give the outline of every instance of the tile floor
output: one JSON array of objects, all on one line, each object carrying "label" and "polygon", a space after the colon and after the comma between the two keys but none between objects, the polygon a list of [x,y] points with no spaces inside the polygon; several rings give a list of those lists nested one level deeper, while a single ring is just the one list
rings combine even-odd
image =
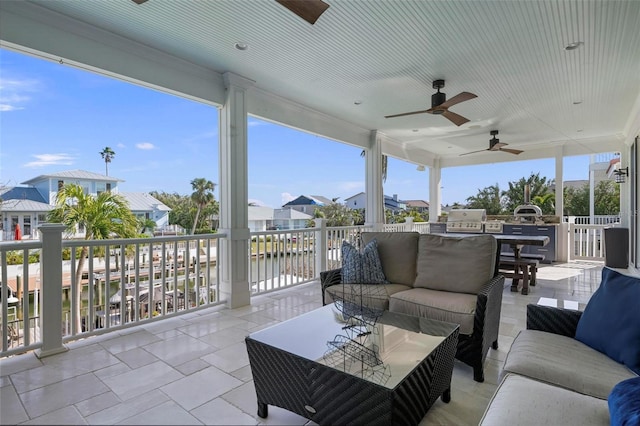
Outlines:
[{"label": "tile floor", "polygon": [[[251,306],[230,310],[223,307],[212,308],[183,316],[71,343],[68,352],[40,360],[31,353],[0,360],[0,424],[225,424],[275,424],[298,425],[314,424],[305,418],[276,407],[270,407],[267,420],[256,415],[256,398],[244,341],[247,334],[322,306],[318,282],[252,298]],[[513,339],[525,325],[525,306],[543,297],[587,302],[600,281],[602,262],[578,262],[540,267],[537,284],[527,296],[512,292],[505,286],[498,351],[490,350],[485,366],[485,383],[473,382],[471,368],[456,361],[453,378],[451,403],[446,404],[438,400],[422,421],[423,425],[440,424],[473,425],[478,423],[496,387],[500,368]]]}]

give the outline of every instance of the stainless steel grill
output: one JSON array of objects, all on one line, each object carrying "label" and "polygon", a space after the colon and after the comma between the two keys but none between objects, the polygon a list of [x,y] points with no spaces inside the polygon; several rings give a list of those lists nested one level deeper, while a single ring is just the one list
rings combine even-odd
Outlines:
[{"label": "stainless steel grill", "polygon": [[499,234],[503,233],[503,226],[504,222],[503,221],[493,220],[489,220],[491,221],[486,221],[484,225],[484,232],[487,233],[494,233]]},{"label": "stainless steel grill", "polygon": [[447,232],[464,232],[483,233],[483,223],[486,218],[486,209],[455,209],[450,211],[447,218],[446,229]]}]

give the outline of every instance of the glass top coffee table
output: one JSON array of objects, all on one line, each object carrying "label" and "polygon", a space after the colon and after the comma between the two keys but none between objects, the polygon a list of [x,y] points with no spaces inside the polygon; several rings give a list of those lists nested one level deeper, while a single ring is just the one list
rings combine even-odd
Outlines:
[{"label": "glass top coffee table", "polygon": [[435,401],[441,396],[444,402],[449,402],[451,379],[458,338],[458,325],[384,311],[375,324],[364,324],[345,318],[333,303],[250,335],[245,339],[257,396],[258,415],[264,419],[268,414],[268,405],[279,406],[321,424],[418,424]]}]

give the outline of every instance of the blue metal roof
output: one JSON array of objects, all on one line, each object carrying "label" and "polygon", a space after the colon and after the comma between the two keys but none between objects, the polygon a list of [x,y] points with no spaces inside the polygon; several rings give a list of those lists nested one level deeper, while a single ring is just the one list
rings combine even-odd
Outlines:
[{"label": "blue metal roof", "polygon": [[47,202],[37,189],[33,187],[14,187],[9,189],[5,193],[0,194],[0,198],[4,201],[11,200],[28,200],[48,204]]}]

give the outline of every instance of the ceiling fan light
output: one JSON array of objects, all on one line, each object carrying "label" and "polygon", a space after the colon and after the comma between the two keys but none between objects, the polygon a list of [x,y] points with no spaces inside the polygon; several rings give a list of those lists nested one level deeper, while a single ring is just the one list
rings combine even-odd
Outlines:
[{"label": "ceiling fan light", "polygon": [[578,41],[567,44],[565,47],[565,50],[570,51],[578,49],[583,43],[584,42]]}]

